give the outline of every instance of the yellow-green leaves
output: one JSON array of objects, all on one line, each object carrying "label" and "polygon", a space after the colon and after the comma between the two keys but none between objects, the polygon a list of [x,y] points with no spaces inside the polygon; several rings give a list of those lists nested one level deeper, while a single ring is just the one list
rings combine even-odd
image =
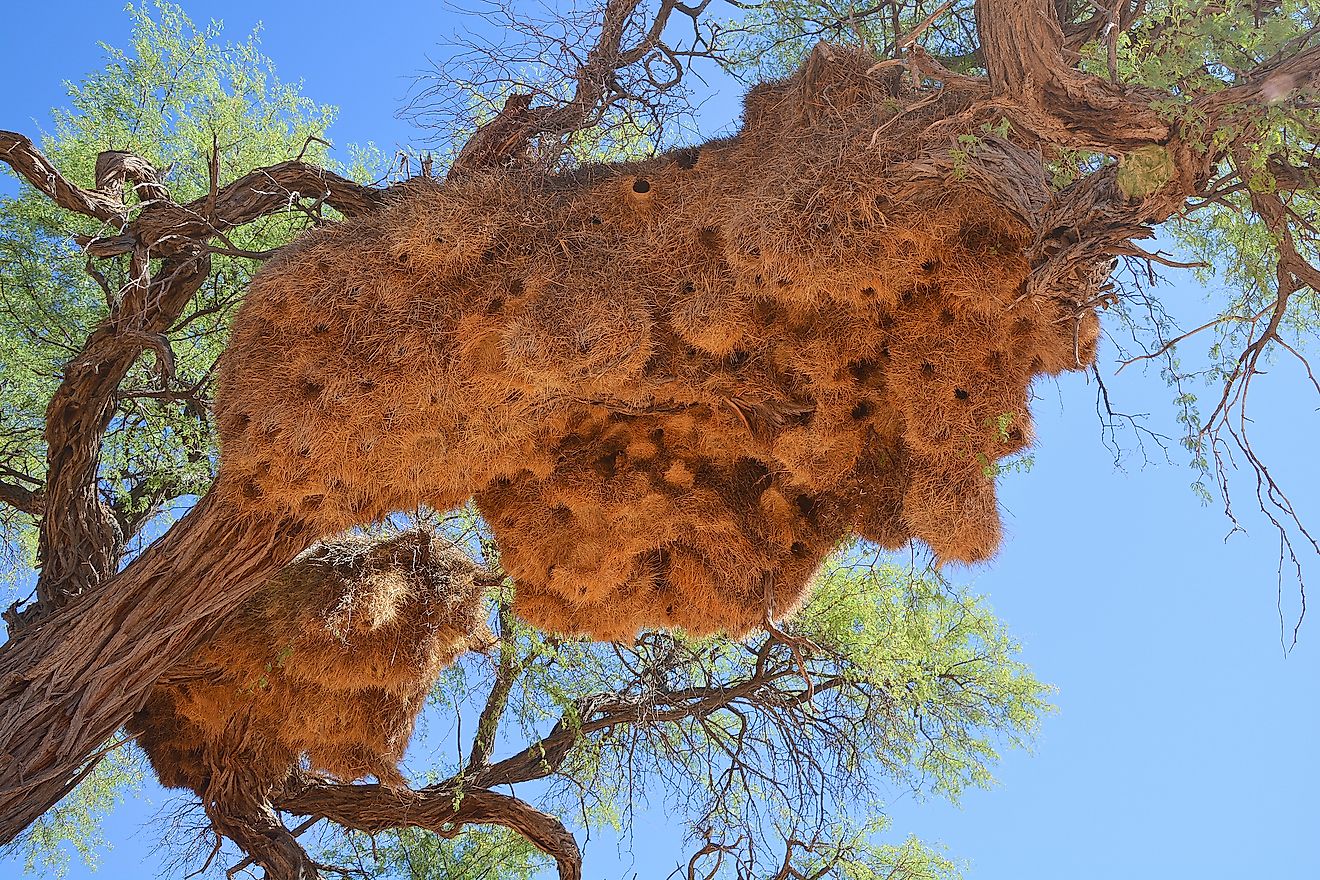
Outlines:
[{"label": "yellow-green leaves", "polygon": [[846,671],[856,681],[855,698],[882,691],[890,701],[882,706],[870,702],[857,731],[873,748],[873,757],[901,779],[920,767],[916,784],[955,799],[967,786],[985,787],[993,782],[991,767],[998,759],[998,745],[1028,746],[1042,716],[1050,710],[1050,687],[1038,681],[1018,656],[1019,646],[980,597],[962,595],[934,578],[880,562],[874,550],[861,545],[838,556],[823,569],[810,602],[797,617],[798,628],[822,646],[847,658]]},{"label": "yellow-green leaves", "polygon": [[1167,149],[1159,145],[1151,145],[1136,149],[1121,158],[1117,170],[1117,183],[1122,193],[1129,199],[1143,198],[1155,192],[1171,180],[1174,172],[1174,162]]},{"label": "yellow-green leaves", "polygon": [[108,845],[101,830],[101,821],[131,792],[135,793],[140,786],[145,770],[139,753],[125,746],[109,752],[76,789],[23,833],[10,846],[22,855],[26,871],[47,877],[64,878],[70,866],[70,849],[89,867],[96,868],[100,851]]}]

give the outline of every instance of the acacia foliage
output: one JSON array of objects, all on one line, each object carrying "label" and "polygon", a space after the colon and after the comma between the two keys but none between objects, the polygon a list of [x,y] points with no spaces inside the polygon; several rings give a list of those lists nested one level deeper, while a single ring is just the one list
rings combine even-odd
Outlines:
[{"label": "acacia foliage", "polygon": [[[989,788],[1003,748],[1028,747],[1049,707],[1051,688],[1038,681],[1019,657],[1020,647],[981,599],[889,563],[862,545],[853,545],[829,564],[813,597],[792,623],[792,645],[770,634],[740,642],[720,637],[694,639],[679,633],[649,633],[630,648],[548,637],[505,613],[497,658],[468,658],[445,671],[436,687],[425,746],[448,743],[473,725],[462,714],[486,705],[502,681],[508,691],[494,736],[504,751],[556,752],[557,731],[567,730],[572,744],[557,769],[520,782],[513,791],[567,821],[621,838],[653,837],[656,817],[686,832],[682,855],[653,873],[721,877],[765,876],[784,863],[808,876],[942,878],[958,876],[961,868],[946,853],[914,839],[896,839],[886,815],[888,801],[904,791],[956,801],[969,788]],[[419,865],[455,870],[452,876],[518,875],[547,861],[502,830],[465,835],[451,842],[407,828],[379,836],[331,834],[320,842],[324,861],[363,868],[370,876],[408,876]],[[429,784],[461,780],[469,752],[438,747],[442,759],[421,771]]]},{"label": "acacia foliage", "polygon": [[[213,154],[221,184],[268,163],[271,156],[297,156],[321,163],[329,161],[324,139],[336,111],[301,94],[300,86],[280,81],[255,32],[240,42],[225,42],[218,22],[199,29],[172,3],[143,4],[127,9],[134,28],[127,48],[104,45],[106,66],[68,87],[68,105],[54,110],[54,130],[42,140],[42,151],[74,180],[93,180],[97,154],[109,148],[131,152],[165,170],[164,181],[182,203],[208,194]],[[313,220],[290,211],[227,232],[225,245],[212,256],[212,271],[183,316],[168,331],[175,378],[164,384],[154,357],[140,358],[119,390],[115,416],[102,449],[99,484],[126,540],[138,535],[152,518],[181,499],[203,493],[213,477],[216,452],[210,411],[215,362],[227,339],[229,322],[259,261],[223,251],[261,252],[283,245]],[[86,270],[90,260],[75,238],[109,233],[96,219],[68,215],[37,190],[24,184],[14,196],[0,199],[0,478],[26,487],[44,484],[46,455],[43,437],[46,409],[66,363],[112,307],[130,277],[129,255],[96,261],[99,278]],[[33,516],[9,505],[0,505],[9,584],[17,589],[25,568],[36,564]],[[354,150],[347,161],[355,175],[365,176],[370,158]]]}]

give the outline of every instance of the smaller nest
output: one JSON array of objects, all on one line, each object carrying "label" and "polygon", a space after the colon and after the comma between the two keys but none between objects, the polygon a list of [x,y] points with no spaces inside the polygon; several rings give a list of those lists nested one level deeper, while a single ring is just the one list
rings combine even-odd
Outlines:
[{"label": "smaller nest", "polygon": [[397,767],[411,736],[415,719],[439,673],[464,651],[488,648],[494,639],[485,621],[483,596],[492,576],[447,540],[412,530],[382,542],[355,536],[316,545],[288,566],[222,623],[215,634],[152,690],[146,704],[128,723],[164,786],[189,788],[201,795],[225,776],[241,776],[245,784],[274,791],[300,764],[347,783],[371,775],[388,785],[404,784]]}]

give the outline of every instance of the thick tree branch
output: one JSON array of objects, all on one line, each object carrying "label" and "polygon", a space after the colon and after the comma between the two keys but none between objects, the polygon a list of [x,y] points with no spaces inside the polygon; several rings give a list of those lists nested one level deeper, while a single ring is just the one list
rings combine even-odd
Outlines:
[{"label": "thick tree branch", "polygon": [[121,308],[90,335],[81,353],[66,365],[63,378],[47,410],[45,437],[48,451],[45,516],[42,523],[40,547],[42,570],[38,585],[38,602],[45,608],[55,608],[110,576],[117,569],[123,540],[113,514],[101,499],[97,483],[102,438],[114,415],[119,385],[141,353],[165,333],[210,274],[208,255],[179,255],[165,260],[155,279],[126,288]]},{"label": "thick tree branch", "polygon": [[1283,101],[1302,91],[1320,92],[1320,35],[1310,32],[1294,42],[1276,56],[1253,70],[1234,86],[1200,98],[1195,102],[1196,109],[1205,115],[1211,125],[1218,125],[1225,115],[1240,113],[1249,115],[1258,112],[1259,103]]},{"label": "thick tree branch", "polygon": [[286,519],[274,524],[236,515],[211,493],[199,501],[183,519],[133,561],[132,570],[77,597],[64,606],[29,623],[0,647],[0,842],[7,842],[69,792],[100,757],[100,749],[142,704],[162,673],[185,657],[236,607],[317,537],[303,522]]},{"label": "thick tree branch", "polygon": [[250,172],[222,187],[215,193],[182,205],[167,201],[148,205],[131,223],[126,234],[82,241],[87,250],[99,256],[111,256],[130,252],[136,247],[149,247],[154,255],[172,254],[260,218],[292,209],[306,200],[333,208],[346,216],[357,216],[378,209],[391,191],[362,185],[320,168],[297,160],[291,160]]},{"label": "thick tree branch", "polygon": [[[288,830],[270,805],[263,800],[241,791],[233,791],[233,797],[208,802],[205,806],[207,816],[216,832],[232,840],[247,854],[250,861],[263,869],[266,880],[318,880],[322,866],[312,860],[298,842],[294,833]],[[228,873],[231,878],[237,874],[237,867]]]},{"label": "thick tree branch", "polygon": [[1064,36],[1051,0],[977,0],[976,12],[982,50],[992,87],[1007,118],[1054,144],[1109,153],[1123,154],[1137,147],[1165,142],[1170,135],[1169,126],[1150,108],[1148,102],[1132,95],[1121,86],[1076,70],[1064,60]]},{"label": "thick tree branch", "polygon": [[499,114],[492,120],[479,127],[468,139],[450,168],[448,178],[453,180],[477,170],[521,165],[527,160],[532,141],[539,135],[550,110],[544,107],[533,110],[530,106],[533,96],[528,94],[514,94],[508,98]]},{"label": "thick tree branch", "polygon": [[[17,173],[63,208],[120,227],[127,223],[127,212],[122,200],[122,191],[117,198],[111,189],[86,190],[68,181],[35,147],[28,137],[14,132],[0,130],[0,160],[10,165]],[[103,179],[108,188],[117,175],[111,175],[107,161]],[[123,175],[117,178],[122,185]]]},{"label": "thick tree branch", "polygon": [[129,152],[110,150],[98,153],[94,172],[97,192],[123,204],[123,189],[126,183],[132,183],[139,202],[143,203],[168,199],[169,195],[156,170],[149,162]]},{"label": "thick tree branch", "polygon": [[0,481],[0,502],[9,506],[21,512],[34,516],[41,516],[44,510],[44,493],[39,489],[31,489],[11,483]]},{"label": "thick tree branch", "polygon": [[555,860],[561,880],[581,880],[581,854],[575,838],[556,817],[536,809],[520,799],[483,788],[457,787],[449,783],[417,790],[393,789],[378,785],[352,785],[332,784],[303,780],[277,799],[276,807],[293,814],[327,819],[348,828],[372,834],[395,828],[418,827],[445,837],[453,837],[462,826],[470,824],[496,824],[512,829]]},{"label": "thick tree branch", "polygon": [[465,775],[469,775],[486,767],[494,747],[500,720],[506,708],[513,685],[523,665],[518,657],[513,634],[514,623],[511,605],[502,599],[499,606],[499,658],[496,677],[480,714]]}]

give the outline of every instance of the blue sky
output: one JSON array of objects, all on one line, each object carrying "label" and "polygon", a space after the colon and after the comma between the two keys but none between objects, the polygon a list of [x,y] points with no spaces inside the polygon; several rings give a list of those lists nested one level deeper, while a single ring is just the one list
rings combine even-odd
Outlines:
[{"label": "blue sky", "polygon": [[[1320,698],[1320,620],[1304,625],[1298,647],[1284,656],[1276,597],[1277,538],[1252,510],[1252,485],[1243,473],[1236,484],[1247,533],[1223,540],[1230,527],[1218,508],[1199,504],[1178,450],[1145,466],[1131,441],[1122,468],[1102,442],[1093,385],[1080,375],[1038,385],[1035,466],[1003,480],[1006,544],[993,563],[952,575],[985,595],[1024,643],[1024,656],[1041,678],[1058,686],[1058,712],[1047,719],[1034,754],[1009,754],[998,770],[999,787],[966,795],[961,807],[894,794],[895,832],[944,844],[976,880],[1141,878],[1320,877]],[[465,20],[436,3],[383,3],[340,8],[323,3],[185,2],[195,22],[220,17],[235,40],[263,20],[263,46],[286,80],[302,79],[307,94],[342,109],[332,133],[338,144],[373,141],[388,152],[423,136],[394,116],[415,76]],[[129,24],[118,3],[82,2],[51,19],[51,5],[15,4],[5,11],[0,43],[0,127],[38,135],[63,97],[62,80],[77,79],[102,63],[96,40],[125,45]],[[1255,386],[1255,440],[1304,512],[1320,518],[1320,472],[1312,458],[1320,417],[1297,372],[1280,363]],[[677,859],[677,831],[652,814],[620,852],[616,841],[595,837],[586,849],[588,878],[662,877]],[[128,877],[155,872],[151,830],[136,831],[164,798],[157,790],[124,808],[109,824],[113,846],[96,875],[75,864],[71,876]],[[1155,376],[1129,369],[1110,386],[1122,409],[1151,413],[1154,424],[1174,434],[1170,393]],[[1184,273],[1162,295],[1194,326],[1208,292]],[[709,136],[736,119],[738,92],[728,88],[708,100],[702,117]],[[1295,585],[1283,582],[1285,616],[1295,614]],[[0,876],[16,875],[22,866],[0,860]],[[1100,354],[1106,375],[1113,374],[1111,347]],[[1305,559],[1320,584],[1320,559]]]}]

